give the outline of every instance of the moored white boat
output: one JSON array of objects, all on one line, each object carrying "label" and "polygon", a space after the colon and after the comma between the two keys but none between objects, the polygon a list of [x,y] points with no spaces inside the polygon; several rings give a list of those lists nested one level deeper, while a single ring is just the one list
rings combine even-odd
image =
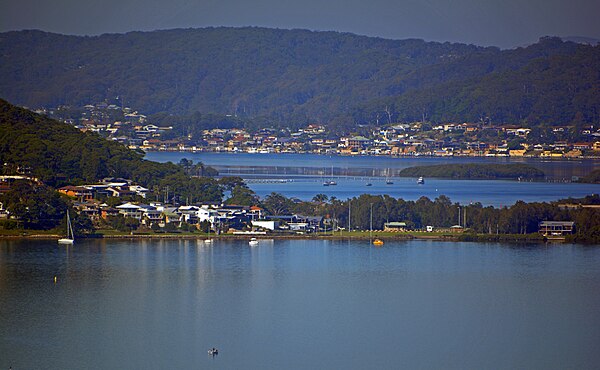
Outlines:
[{"label": "moored white boat", "polygon": [[67,210],[67,234],[66,238],[61,238],[58,240],[58,244],[69,245],[75,244],[74,243],[74,235],[70,219],[69,213]]}]

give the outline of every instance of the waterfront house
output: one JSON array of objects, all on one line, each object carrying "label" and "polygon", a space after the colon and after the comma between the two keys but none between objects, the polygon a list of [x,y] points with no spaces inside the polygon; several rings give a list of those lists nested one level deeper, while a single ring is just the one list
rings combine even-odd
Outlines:
[{"label": "waterfront house", "polygon": [[150,226],[153,224],[157,223],[157,224],[162,222],[162,210],[157,209],[155,206],[143,204],[138,205],[142,211],[142,216],[141,220],[142,224]]},{"label": "waterfront house", "polygon": [[572,234],[574,230],[574,222],[570,221],[543,221],[539,223],[539,233],[545,236],[551,235],[554,236],[562,236],[568,234]]},{"label": "waterfront house", "polygon": [[135,204],[131,203],[126,203],[116,207],[116,208],[123,217],[127,217],[134,218],[138,220],[141,220],[144,212],[143,208]]},{"label": "waterfront house", "polygon": [[280,221],[276,220],[253,220],[255,221],[251,221],[252,226],[261,228],[273,231],[276,229],[278,229],[280,225]]}]

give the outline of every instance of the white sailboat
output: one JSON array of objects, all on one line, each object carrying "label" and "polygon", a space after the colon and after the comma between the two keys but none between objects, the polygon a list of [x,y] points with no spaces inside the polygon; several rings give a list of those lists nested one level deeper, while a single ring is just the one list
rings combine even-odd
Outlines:
[{"label": "white sailboat", "polygon": [[70,219],[69,213],[67,210],[67,233],[66,238],[62,238],[58,240],[58,244],[70,245],[74,244],[74,235]]},{"label": "white sailboat", "polygon": [[330,186],[334,186],[337,185],[337,182],[333,180],[334,176],[333,165],[331,168],[331,180],[329,180],[329,184]]}]

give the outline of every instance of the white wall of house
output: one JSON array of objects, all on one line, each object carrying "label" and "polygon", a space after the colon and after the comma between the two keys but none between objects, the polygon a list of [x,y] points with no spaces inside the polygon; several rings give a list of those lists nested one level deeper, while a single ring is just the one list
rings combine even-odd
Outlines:
[{"label": "white wall of house", "polygon": [[279,221],[263,220],[259,221],[252,221],[252,225],[258,227],[259,227],[270,230],[274,230],[278,228],[279,226]]}]

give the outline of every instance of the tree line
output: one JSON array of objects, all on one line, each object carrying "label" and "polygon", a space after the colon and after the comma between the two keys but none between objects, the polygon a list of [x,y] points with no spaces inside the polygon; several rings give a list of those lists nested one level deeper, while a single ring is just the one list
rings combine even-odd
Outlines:
[{"label": "tree line", "polygon": [[345,200],[341,200],[334,197],[330,198],[322,194],[315,196],[311,202],[298,202],[276,193],[271,193],[261,203],[269,213],[274,215],[290,213],[299,213],[309,215],[322,216],[335,221],[336,225],[354,230],[368,230],[372,227],[376,230],[382,230],[386,222],[396,221],[405,222],[409,228],[424,229],[427,225],[439,228],[447,228],[458,225],[473,233],[484,234],[529,234],[538,232],[540,221],[575,221],[576,233],[568,238],[573,241],[586,242],[600,242],[600,209],[583,207],[567,208],[560,205],[564,203],[588,205],[592,204],[600,205],[600,196],[594,195],[581,199],[567,199],[549,203],[543,202],[527,203],[519,200],[512,206],[498,208],[491,206],[484,206],[480,203],[461,204],[452,202],[447,196],[442,195],[433,200],[423,196],[414,202],[385,195],[371,195],[365,194]]},{"label": "tree line", "polygon": [[399,176],[412,177],[420,176],[463,179],[493,179],[510,178],[512,179],[521,178],[525,179],[544,178],[544,172],[532,166],[523,164],[488,164],[466,163],[458,163],[456,164],[443,164],[437,165],[417,166],[406,168],[400,171]]}]

